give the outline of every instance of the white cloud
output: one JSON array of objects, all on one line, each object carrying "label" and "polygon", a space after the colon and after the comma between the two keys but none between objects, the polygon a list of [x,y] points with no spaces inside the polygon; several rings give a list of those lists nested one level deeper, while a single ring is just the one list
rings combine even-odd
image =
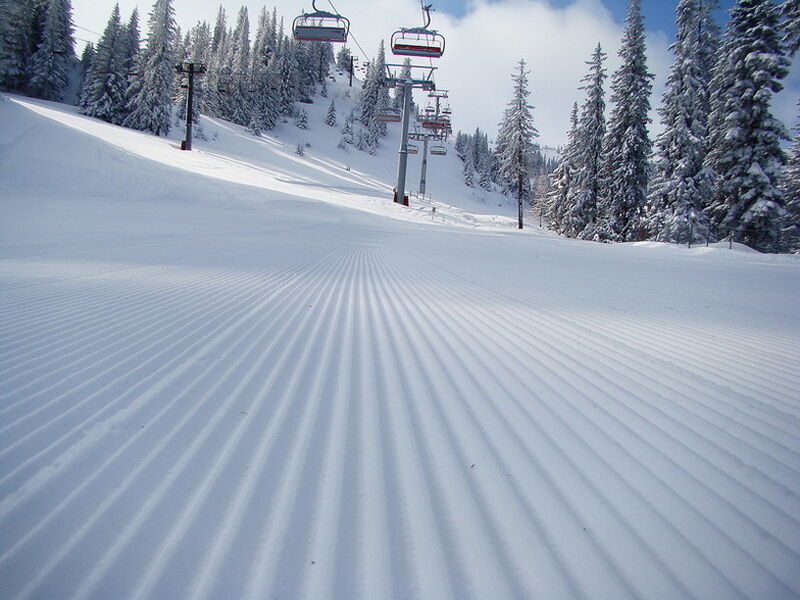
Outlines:
[{"label": "white cloud", "polygon": [[[572,102],[582,103],[583,96],[578,87],[586,69],[585,63],[599,41],[608,56],[607,65],[610,75],[619,63],[617,53],[624,25],[615,21],[600,0],[577,0],[568,7],[553,7],[545,0],[469,0],[469,13],[461,19],[439,12],[434,12],[432,26],[447,37],[446,55],[436,63],[438,86],[450,90],[455,127],[467,131],[479,127],[493,136],[512,91],[511,73],[520,58],[525,59],[531,72],[531,102],[535,107],[534,116],[543,144],[555,145],[564,142]],[[370,57],[375,56],[380,39],[388,41],[393,31],[401,26],[414,26],[422,24],[418,0],[333,0],[333,4],[352,21],[352,33]],[[659,102],[671,60],[668,48],[670,42],[664,33],[648,31],[648,67],[657,76],[651,103],[655,107]],[[184,30],[200,20],[214,23],[220,0],[175,0],[176,17]],[[99,3],[95,0],[72,0],[76,24],[101,32],[113,6],[112,2]],[[776,114],[790,126],[796,117],[795,103],[800,92],[800,80],[796,64],[792,76],[785,81],[787,89],[775,100]],[[274,0],[267,5],[270,12],[275,5],[289,28],[292,20],[302,9],[311,10],[311,0]],[[263,2],[242,2],[238,0],[222,0],[230,24],[234,24],[240,6],[247,5],[252,28]],[[151,2],[119,0],[124,19],[138,5],[144,36]],[[327,0],[318,0],[318,8],[331,10]],[[654,112],[653,134],[660,129]],[[78,37],[94,37],[79,29]],[[355,54],[363,55],[351,42]]]}]

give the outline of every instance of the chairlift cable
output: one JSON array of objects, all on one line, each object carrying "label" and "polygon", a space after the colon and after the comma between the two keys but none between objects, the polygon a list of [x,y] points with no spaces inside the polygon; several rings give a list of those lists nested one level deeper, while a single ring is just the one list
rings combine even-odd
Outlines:
[{"label": "chairlift cable", "polygon": [[[355,43],[362,53],[365,59],[369,56],[367,52],[363,49],[352,31],[350,31],[349,36]],[[339,14],[338,10],[333,4],[331,0],[327,0],[329,4],[335,13]]]}]

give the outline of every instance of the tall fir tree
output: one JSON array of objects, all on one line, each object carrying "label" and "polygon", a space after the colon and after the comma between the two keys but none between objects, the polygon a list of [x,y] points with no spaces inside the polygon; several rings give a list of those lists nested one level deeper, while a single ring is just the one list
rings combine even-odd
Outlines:
[{"label": "tall fir tree", "polygon": [[770,105],[773,94],[783,89],[780,81],[788,72],[788,58],[783,54],[778,10],[771,0],[738,0],[733,8],[712,83],[712,112],[710,116],[709,147],[706,164],[714,174],[714,194],[707,213],[719,237],[732,233],[737,240],[761,251],[773,251],[779,248],[779,223],[783,217],[783,199],[778,185],[785,157],[779,141],[788,138],[784,125],[772,116]]},{"label": "tall fir tree", "polygon": [[123,123],[130,113],[131,107],[131,101],[137,89],[140,82],[141,64],[140,66],[141,51],[140,44],[139,19],[138,9],[134,8],[125,27],[122,32],[122,42],[123,68],[126,74],[126,82],[125,101],[120,113],[120,122]]},{"label": "tall fir tree", "polygon": [[248,128],[254,135],[258,135],[261,131],[273,128],[278,120],[277,105],[273,80],[277,75],[271,66],[274,62],[274,26],[265,8],[262,9],[259,15],[256,35],[251,55],[252,67],[252,78],[254,91],[251,96],[250,107],[250,116]]},{"label": "tall fir tree", "polygon": [[337,124],[336,108],[334,100],[332,99],[329,105],[326,115],[325,120],[325,124],[331,127],[335,127]]},{"label": "tall fir tree", "polygon": [[86,76],[80,97],[81,113],[116,124],[121,124],[124,115],[128,80],[124,57],[124,32],[120,17],[119,4],[115,5],[106,27],[98,42],[95,54]]},{"label": "tall fir tree", "polygon": [[783,40],[787,48],[790,55],[794,55],[800,48],[800,0],[784,0],[782,7],[782,11],[784,19],[783,28],[784,35]]},{"label": "tall fir tree", "polygon": [[621,64],[612,76],[611,85],[611,102],[613,106],[603,147],[603,155],[600,173],[600,201],[595,233],[597,239],[612,241],[632,241],[642,239],[644,235],[642,224],[648,181],[648,160],[652,145],[647,131],[653,75],[647,70],[645,32],[641,9],[641,0],[629,0],[625,31],[619,53]]},{"label": "tall fir tree", "polygon": [[551,175],[551,188],[547,198],[547,226],[558,233],[568,235],[570,234],[565,222],[565,216],[572,211],[575,202],[576,190],[575,177],[578,167],[580,150],[578,144],[578,134],[579,112],[577,102],[573,106],[570,118],[570,128],[567,134],[567,142],[560,152],[559,161],[557,166]]},{"label": "tall fir tree", "polygon": [[37,17],[35,0],[0,0],[0,89],[23,91],[27,88],[28,78],[28,65],[33,51],[38,42],[34,40],[34,22]]},{"label": "tall fir tree", "polygon": [[659,241],[682,243],[707,240],[709,236],[709,222],[702,210],[705,197],[710,193],[710,177],[704,166],[708,120],[709,94],[707,72],[700,58],[703,54],[703,40],[700,36],[708,16],[707,5],[700,0],[681,0],[676,11],[677,38],[671,49],[675,57],[659,112],[664,128],[656,143],[655,173],[649,194],[648,229],[651,237]]},{"label": "tall fir tree", "polygon": [[125,126],[144,131],[148,131],[159,136],[168,134],[170,129],[172,101],[172,87],[175,73],[174,60],[177,33],[172,0],[156,0],[152,11],[149,16],[147,45],[141,57],[139,66],[140,72],[134,83],[135,91],[128,103],[129,113],[124,122]]},{"label": "tall fir tree", "polygon": [[586,63],[589,67],[589,71],[583,79],[581,89],[586,92],[586,99],[581,109],[576,132],[576,142],[575,173],[572,196],[574,200],[566,206],[563,222],[563,233],[573,237],[594,238],[594,227],[597,216],[597,207],[600,190],[599,185],[599,176],[601,165],[603,141],[606,133],[604,83],[607,77],[606,70],[603,65],[607,55],[603,51],[599,42],[592,55],[591,60]]},{"label": "tall fir tree", "polygon": [[[795,129],[795,137],[793,143],[788,152],[788,159],[784,171],[782,191],[784,195],[786,214],[782,227],[781,250],[800,254],[800,113],[798,117]],[[800,110],[800,102],[797,106]]]},{"label": "tall fir tree", "polygon": [[232,121],[240,125],[248,125],[251,118],[251,110],[250,101],[252,84],[251,75],[249,27],[249,17],[247,7],[243,6],[239,12],[237,23],[232,36],[232,58],[230,82],[230,101],[229,114]]},{"label": "tall fir tree", "polygon": [[503,119],[499,126],[496,149],[500,174],[506,183],[508,189],[513,190],[517,198],[518,210],[518,228],[523,229],[523,207],[530,195],[530,182],[529,169],[534,151],[534,140],[539,134],[533,123],[532,106],[527,102],[530,95],[528,79],[529,72],[525,68],[526,64],[524,60],[519,60],[518,69],[512,76],[514,83],[513,97],[506,108]]},{"label": "tall fir tree", "polygon": [[31,58],[29,90],[32,95],[46,100],[61,101],[68,86],[72,67],[75,60],[71,4],[70,0],[49,0],[46,6],[41,42]]}]

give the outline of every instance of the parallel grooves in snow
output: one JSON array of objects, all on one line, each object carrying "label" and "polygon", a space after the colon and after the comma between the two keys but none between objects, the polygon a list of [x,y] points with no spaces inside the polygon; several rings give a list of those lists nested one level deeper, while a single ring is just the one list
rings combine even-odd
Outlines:
[{"label": "parallel grooves in snow", "polygon": [[[2,305],[10,336],[0,349],[0,372],[7,375],[0,415],[0,525],[8,542],[0,546],[0,578],[16,598],[304,597],[381,598],[665,597],[788,598],[800,594],[800,451],[793,393],[792,352],[782,358],[781,380],[761,387],[767,362],[755,360],[733,374],[700,335],[684,338],[691,360],[673,342],[682,326],[660,318],[591,320],[591,303],[555,294],[529,296],[486,289],[451,272],[356,241],[330,247],[250,257],[247,269],[201,268],[202,258],[179,266],[157,265],[80,279],[84,293],[69,291],[74,279],[26,288],[31,300]],[[750,351],[786,340],[773,335],[748,339]],[[63,297],[60,309],[49,311],[48,304]]]}]

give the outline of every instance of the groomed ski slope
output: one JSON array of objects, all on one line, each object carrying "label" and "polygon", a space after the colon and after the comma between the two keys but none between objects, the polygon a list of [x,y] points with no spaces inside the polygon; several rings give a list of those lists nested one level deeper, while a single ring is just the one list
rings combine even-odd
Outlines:
[{"label": "groomed ski slope", "polygon": [[0,596],[7,598],[481,599],[542,598],[782,599],[800,597],[800,264],[795,257],[767,256],[727,246],[689,249],[657,244],[600,245],[563,239],[531,228],[518,233],[510,216],[493,216],[457,184],[460,163],[449,155],[430,184],[439,209],[414,201],[408,210],[388,203],[394,152],[387,148],[376,158],[330,154],[315,143],[303,159],[274,137],[257,140],[224,123],[205,121],[220,134],[190,154],[175,150],[175,143],[82,118],[66,107],[2,95],[0,102]]}]

